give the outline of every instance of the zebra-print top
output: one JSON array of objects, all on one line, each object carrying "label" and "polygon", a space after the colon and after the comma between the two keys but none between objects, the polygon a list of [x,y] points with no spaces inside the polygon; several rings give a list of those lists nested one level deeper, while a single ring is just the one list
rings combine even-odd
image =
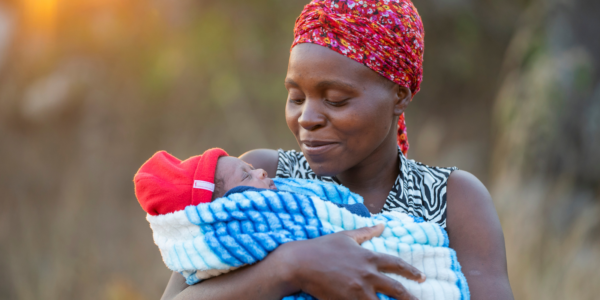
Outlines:
[{"label": "zebra-print top", "polygon": [[[449,168],[431,167],[405,158],[399,149],[400,165],[400,173],[393,186],[387,198],[382,211],[398,211],[407,213],[411,215],[421,217],[426,221],[432,221],[446,228],[446,187],[448,178],[452,171],[457,170],[456,167]],[[278,149],[279,158],[276,177],[285,178],[317,179],[327,182],[339,184],[334,178],[325,176],[317,176],[310,167],[303,153],[294,150],[286,151]]]}]

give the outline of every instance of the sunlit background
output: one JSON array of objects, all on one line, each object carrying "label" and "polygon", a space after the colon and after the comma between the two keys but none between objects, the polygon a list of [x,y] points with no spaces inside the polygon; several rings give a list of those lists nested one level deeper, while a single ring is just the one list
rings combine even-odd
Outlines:
[{"label": "sunlit background", "polygon": [[[285,90],[283,84],[294,22],[307,0],[0,0],[0,299],[98,299],[121,300],[159,299],[170,276],[153,241],[145,216],[134,196],[132,177],[140,165],[156,151],[164,149],[183,159],[212,147],[223,147],[233,156],[257,148],[298,148],[284,121]],[[407,110],[410,158],[432,165],[457,166],[478,176],[491,191],[504,229],[511,282],[516,299],[597,299],[600,292],[600,70],[600,0],[413,0],[424,21],[426,33],[425,69],[422,89]]]}]

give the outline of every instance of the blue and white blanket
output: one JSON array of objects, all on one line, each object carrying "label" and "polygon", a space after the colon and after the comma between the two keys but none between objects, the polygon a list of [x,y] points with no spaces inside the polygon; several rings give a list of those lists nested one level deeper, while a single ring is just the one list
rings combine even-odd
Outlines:
[{"label": "blue and white blanket", "polygon": [[[366,249],[399,257],[420,270],[427,276],[427,280],[420,284],[394,274],[385,274],[405,285],[408,291],[420,299],[470,299],[469,290],[454,251],[448,247],[448,235],[440,226],[399,212],[386,212],[368,217],[361,217],[340,206],[363,203],[362,197],[341,186],[314,180],[284,179],[273,179],[278,190],[251,190],[227,195],[210,203],[187,207],[183,210],[159,216],[147,216],[156,243],[168,268],[181,273],[190,285],[211,277],[226,273],[241,266],[254,263],[263,259],[280,245],[292,241],[316,238],[323,235],[375,225],[379,223],[386,224],[382,235],[362,244]],[[315,299],[309,295],[302,293],[284,298],[288,300]],[[392,299],[379,293],[379,299]]]}]

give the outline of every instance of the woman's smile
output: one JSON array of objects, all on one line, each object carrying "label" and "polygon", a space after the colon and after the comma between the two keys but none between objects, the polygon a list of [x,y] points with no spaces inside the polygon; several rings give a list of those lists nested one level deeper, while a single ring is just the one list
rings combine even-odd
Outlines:
[{"label": "woman's smile", "polygon": [[321,155],[339,146],[338,142],[329,141],[311,140],[301,140],[301,147],[304,153],[310,156],[317,155]]}]

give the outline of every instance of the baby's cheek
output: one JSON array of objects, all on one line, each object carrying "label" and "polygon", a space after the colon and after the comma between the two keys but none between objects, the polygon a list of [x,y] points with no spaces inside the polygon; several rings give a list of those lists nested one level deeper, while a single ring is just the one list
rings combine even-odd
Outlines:
[{"label": "baby's cheek", "polygon": [[248,182],[242,185],[247,186],[258,188],[261,188],[260,183],[253,180]]},{"label": "baby's cheek", "polygon": [[270,188],[268,184],[263,181],[257,181],[257,186],[254,187],[265,189],[269,189]]}]

